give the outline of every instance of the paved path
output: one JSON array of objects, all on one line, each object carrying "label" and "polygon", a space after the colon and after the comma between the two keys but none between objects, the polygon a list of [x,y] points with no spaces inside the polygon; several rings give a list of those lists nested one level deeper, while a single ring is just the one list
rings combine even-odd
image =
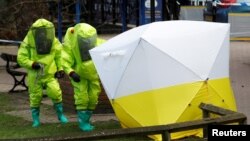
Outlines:
[{"label": "paved path", "polygon": [[250,76],[250,42],[231,42],[230,55],[231,53],[230,62],[230,74],[231,82],[235,96],[238,109],[238,111],[244,113],[248,118],[248,124],[250,124]]},{"label": "paved path", "polygon": [[[250,65],[250,42],[235,42],[235,41],[230,43],[230,75],[232,87],[234,92],[236,101],[237,103],[238,111],[243,113],[248,117],[250,117]],[[0,92],[6,92],[12,87],[13,81],[11,77],[2,69],[0,69]],[[9,46],[8,47],[0,46],[0,53],[3,52],[7,52],[16,53],[17,49],[18,48]],[[4,66],[4,63],[0,58],[0,66]],[[105,36],[106,40],[107,39],[113,36],[112,35],[110,36]],[[250,123],[250,118],[248,118],[248,123]]]}]

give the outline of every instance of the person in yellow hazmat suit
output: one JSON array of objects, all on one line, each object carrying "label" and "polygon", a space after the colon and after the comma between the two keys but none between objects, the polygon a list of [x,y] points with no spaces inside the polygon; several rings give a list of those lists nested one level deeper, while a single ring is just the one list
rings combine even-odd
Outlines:
[{"label": "person in yellow hazmat suit", "polygon": [[92,115],[94,109],[95,109],[98,102],[98,97],[101,91],[101,88],[98,74],[92,61],[89,52],[89,50],[99,45],[105,41],[105,40],[98,38],[96,29],[92,26],[86,23],[79,23],[72,27],[68,28],[66,33],[64,37],[62,58],[63,57],[63,64],[64,71],[68,74],[72,84],[74,88],[74,96],[77,113],[78,117],[79,127],[82,131],[92,131],[94,128],[94,126],[90,124],[90,119]]},{"label": "person in yellow hazmat suit", "polygon": [[61,50],[62,52],[62,45],[59,41],[55,36],[55,29],[53,23],[45,19],[38,19],[33,23],[18,50],[17,58],[18,64],[26,69],[28,73],[28,86],[29,98],[32,116],[33,122],[33,127],[37,127],[40,126],[39,114],[40,112],[40,106],[43,94],[43,89],[46,89],[47,95],[52,101],[57,114],[58,118],[61,123],[67,123],[68,120],[63,113],[62,96],[62,92],[59,85],[57,78],[63,77],[64,73],[62,65]]}]

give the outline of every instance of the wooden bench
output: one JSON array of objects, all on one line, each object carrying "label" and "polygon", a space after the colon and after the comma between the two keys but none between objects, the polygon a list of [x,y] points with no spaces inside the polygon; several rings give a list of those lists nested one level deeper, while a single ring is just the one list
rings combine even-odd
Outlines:
[{"label": "wooden bench", "polygon": [[[6,69],[7,73],[11,75],[14,80],[14,85],[10,91],[9,89],[9,92],[13,92],[26,91],[28,90],[28,88],[25,82],[25,80],[27,73],[24,71],[20,69],[22,68],[18,65],[17,60],[17,55],[10,54],[6,53],[2,53],[1,56],[2,59],[6,61]],[[16,87],[20,85],[22,86],[26,89],[24,90],[15,90]],[[21,79],[19,79],[16,77],[21,77]]]}]

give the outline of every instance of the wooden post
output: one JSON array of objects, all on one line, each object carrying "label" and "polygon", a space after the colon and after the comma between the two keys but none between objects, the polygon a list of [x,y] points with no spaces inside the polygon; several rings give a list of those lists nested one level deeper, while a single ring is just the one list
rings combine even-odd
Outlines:
[{"label": "wooden post", "polygon": [[239,125],[247,125],[247,118],[245,119],[240,122],[239,121]]},{"label": "wooden post", "polygon": [[[210,113],[206,110],[202,109],[202,111],[203,119],[208,118],[210,117]],[[204,126],[203,129],[203,138],[207,138],[208,136],[208,126]]]},{"label": "wooden post", "polygon": [[166,131],[162,132],[162,141],[171,141],[171,137],[169,131]]}]

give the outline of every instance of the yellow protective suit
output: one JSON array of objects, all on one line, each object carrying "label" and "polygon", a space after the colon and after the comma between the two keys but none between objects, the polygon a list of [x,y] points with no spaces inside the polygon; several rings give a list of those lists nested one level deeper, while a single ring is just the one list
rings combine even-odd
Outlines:
[{"label": "yellow protective suit", "polygon": [[[63,64],[64,71],[69,75],[72,71],[73,72],[77,73],[80,77],[80,82],[76,82],[70,77],[72,85],[73,85],[74,89],[74,96],[76,108],[78,111],[81,110],[88,110],[93,111],[95,108],[98,102],[98,97],[101,91],[101,88],[98,74],[93,63],[91,59],[82,61],[78,45],[78,39],[81,38],[86,38],[84,39],[92,38],[97,35],[96,29],[90,25],[85,23],[80,23],[72,27],[68,28],[64,38],[63,49],[62,57],[63,57]],[[95,43],[94,47],[106,41],[96,37]]]},{"label": "yellow protective suit", "polygon": [[[62,94],[61,90],[59,86],[58,80],[54,78],[55,73],[58,71],[63,70],[61,63],[61,54],[62,46],[58,39],[54,37],[52,41],[52,46],[49,54],[38,54],[37,51],[34,36],[34,32],[32,32],[32,29],[39,28],[39,27],[46,28],[53,28],[54,31],[54,24],[44,19],[39,19],[34,23],[33,23],[26,36],[21,44],[19,49],[18,52],[17,58],[19,65],[27,69],[28,75],[28,82],[30,102],[30,106],[33,107],[39,107],[42,99],[42,94],[43,88],[46,88],[47,93],[48,97],[50,97],[54,103],[61,103],[62,101]],[[43,67],[43,68],[36,70],[32,68],[32,63],[36,62],[44,66]]]}]

